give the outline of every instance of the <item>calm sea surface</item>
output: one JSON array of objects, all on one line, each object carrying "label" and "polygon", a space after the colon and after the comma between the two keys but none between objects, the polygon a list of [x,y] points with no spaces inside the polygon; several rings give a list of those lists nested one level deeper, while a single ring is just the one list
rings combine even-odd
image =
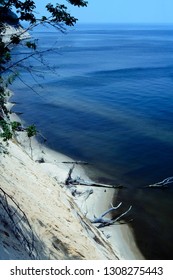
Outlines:
[{"label": "calm sea surface", "polygon": [[[15,95],[12,100],[18,102],[14,109],[17,112],[23,112],[22,118],[29,124],[34,123],[37,127],[48,139],[47,143],[50,147],[79,160],[85,160],[92,164],[98,180],[120,184],[128,187],[118,192],[118,200],[123,201],[125,206],[134,205],[130,217],[134,219],[132,224],[137,242],[147,259],[173,259],[173,185],[164,190],[142,188],[146,185],[160,181],[169,176],[173,176],[173,26],[129,26],[107,25],[80,25],[66,35],[57,34],[55,31],[47,29],[43,31],[39,29],[33,33],[33,37],[38,38],[41,52],[53,47],[54,51],[50,51],[42,56],[42,65],[35,59],[25,60],[25,67],[31,66],[35,73],[34,77],[26,70],[22,69],[22,78],[34,91],[17,79],[13,85]],[[14,49],[14,58],[22,56],[22,48]]]}]

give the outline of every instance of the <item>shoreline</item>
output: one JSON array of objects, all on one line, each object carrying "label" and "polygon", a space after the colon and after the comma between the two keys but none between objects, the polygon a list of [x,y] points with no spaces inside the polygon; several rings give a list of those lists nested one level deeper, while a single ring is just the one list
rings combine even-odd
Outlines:
[{"label": "shoreline", "polygon": [[[65,182],[70,168],[72,167],[72,164],[66,164],[61,162],[74,161],[69,157],[53,150],[40,143],[35,137],[32,141],[32,145],[33,161],[38,161],[43,159],[43,162],[39,164],[42,170],[49,176],[55,179],[60,185]],[[105,211],[110,208],[116,191],[115,189],[111,189],[101,188],[87,186],[78,186],[77,189],[80,192],[85,194],[79,196],[73,197],[74,202],[76,203],[81,210],[83,214],[86,218],[91,219],[95,216],[99,216]],[[118,255],[120,259],[129,260],[137,260],[144,259],[143,255],[139,250],[135,242],[132,230],[127,224],[121,224],[117,223],[117,224],[103,228],[101,231],[111,245],[113,249]],[[24,150],[30,157],[30,146],[28,138],[24,132],[19,132],[17,138],[21,146]],[[72,176],[73,178],[80,177],[88,181],[91,181],[87,175],[84,168],[80,165],[75,165],[75,167]],[[15,113],[11,113],[10,117],[12,121],[16,121],[23,122]],[[87,190],[92,189],[93,192],[86,200]],[[13,105],[8,101],[7,107],[11,109]],[[71,191],[67,189],[68,195]]]}]

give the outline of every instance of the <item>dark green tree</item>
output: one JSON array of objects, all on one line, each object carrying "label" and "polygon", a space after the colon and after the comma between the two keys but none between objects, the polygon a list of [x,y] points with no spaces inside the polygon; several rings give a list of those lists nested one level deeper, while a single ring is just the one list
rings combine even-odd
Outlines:
[{"label": "dark green tree", "polygon": [[[13,46],[21,44],[22,40],[22,35],[30,30],[32,30],[37,26],[41,24],[47,24],[54,27],[59,31],[63,32],[66,30],[66,26],[73,26],[78,20],[70,14],[66,5],[58,3],[54,5],[48,2],[44,4],[46,13],[46,16],[42,15],[38,19],[36,11],[37,9],[35,1],[29,0],[1,0],[0,3],[0,135],[5,141],[11,138],[13,134],[15,125],[9,121],[9,113],[10,113],[6,107],[6,103],[8,92],[8,85],[12,83],[16,76],[20,75],[16,70],[17,66],[19,66],[23,60],[24,60],[39,53],[36,42],[31,40],[25,42],[25,47],[30,49],[32,51],[17,61],[12,61],[11,50]],[[20,33],[14,34],[9,38],[8,42],[3,41],[3,33],[6,28],[6,24],[12,25],[18,28],[22,22],[27,23],[27,28]],[[87,1],[81,0],[66,0],[67,3],[78,7],[83,7],[87,6]]]}]

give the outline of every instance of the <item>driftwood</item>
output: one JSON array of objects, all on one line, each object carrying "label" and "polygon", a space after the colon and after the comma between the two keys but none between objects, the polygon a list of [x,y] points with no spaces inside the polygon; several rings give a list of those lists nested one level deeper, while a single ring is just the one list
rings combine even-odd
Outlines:
[{"label": "driftwood", "polygon": [[64,161],[61,163],[70,164],[77,164],[88,165],[88,162],[82,161]]},{"label": "driftwood", "polygon": [[107,214],[113,211],[118,209],[122,204],[122,202],[118,204],[119,205],[115,207],[113,206],[102,214],[101,215],[101,216],[97,218],[95,217],[94,219],[90,219],[91,223],[98,223],[100,224],[96,227],[99,228],[100,228],[112,225],[116,222],[118,221],[124,216],[131,210],[132,206],[131,206],[124,212],[114,219],[103,218],[107,215]]},{"label": "driftwood", "polygon": [[86,195],[86,199],[85,200],[89,197],[89,195],[93,194],[93,189],[87,189],[87,190],[82,192],[82,191],[77,190],[77,188],[76,187],[72,187],[71,190],[72,195],[74,196],[79,195],[77,196]]},{"label": "driftwood", "polygon": [[111,188],[123,188],[123,186],[119,185],[118,186],[114,185],[111,185],[100,183],[90,181],[86,181],[78,177],[71,182],[75,185],[93,186],[96,187]]},{"label": "driftwood", "polygon": [[84,191],[81,191],[77,190],[76,185],[78,185],[80,184],[77,184],[77,180],[72,179],[72,176],[71,176],[75,166],[75,162],[72,167],[70,169],[68,173],[68,176],[66,180],[65,181],[65,185],[69,187],[73,196],[79,195],[77,196],[86,195],[86,199],[85,200],[93,193],[93,189],[91,189],[91,188]]},{"label": "driftwood", "polygon": [[73,181],[74,181],[71,176],[75,166],[75,164],[73,164],[73,165],[70,169],[68,173],[68,176],[66,180],[65,181],[65,185],[70,186],[68,185],[73,185]]},{"label": "driftwood", "polygon": [[68,173],[67,179],[65,181],[65,185],[69,186],[74,185],[72,186],[77,185],[92,186],[96,187],[113,188],[123,188],[123,186],[119,185],[118,186],[105,184],[95,182],[91,181],[86,181],[82,179],[79,177],[78,177],[74,179],[72,177],[72,173],[75,167],[75,164],[77,163],[74,162],[72,167],[70,169]]},{"label": "driftwood", "polygon": [[167,187],[167,185],[173,183],[173,177],[169,177],[163,180],[163,181],[152,184],[151,184],[148,186],[146,187],[151,188],[158,188]]},{"label": "driftwood", "polygon": [[[65,181],[65,185],[69,187],[73,196],[86,194],[86,196],[85,201],[89,196],[89,195],[93,193],[93,189],[90,189],[86,191],[82,192],[78,190],[77,190],[76,186],[78,185],[91,186],[97,187],[112,188],[122,188],[122,186],[118,186],[103,184],[90,181],[86,181],[78,177],[75,179],[72,178],[72,173],[75,167],[75,161],[72,166],[69,170],[67,178]],[[94,217],[94,219],[90,219],[91,223],[98,224],[97,228],[100,228],[112,225],[116,222],[118,221],[131,210],[132,206],[131,206],[124,212],[115,218],[116,219],[105,218],[106,215],[113,211],[118,209],[122,204],[122,202],[115,207],[111,205],[112,207],[106,211],[99,217]]]},{"label": "driftwood", "polygon": [[88,185],[96,187],[112,188],[123,188],[123,186],[121,185],[115,186],[117,185],[110,185],[101,183],[85,181],[82,179],[78,178],[74,181],[76,181],[75,184],[80,185],[84,185],[88,186]]},{"label": "driftwood", "polygon": [[34,161],[40,163],[45,163],[45,161],[43,157],[42,157],[39,159]]}]

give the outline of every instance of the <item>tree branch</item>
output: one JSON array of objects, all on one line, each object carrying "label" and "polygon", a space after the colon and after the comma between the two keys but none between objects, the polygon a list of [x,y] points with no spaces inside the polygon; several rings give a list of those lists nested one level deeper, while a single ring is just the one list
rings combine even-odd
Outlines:
[{"label": "tree branch", "polygon": [[169,184],[173,183],[173,177],[169,177],[163,180],[163,181],[152,184],[151,183],[148,187],[150,188],[157,187],[159,188],[160,187],[165,187]]},{"label": "tree branch", "polygon": [[117,217],[118,218],[113,219],[103,218],[104,216],[113,211],[118,209],[122,204],[122,202],[117,205],[119,206],[113,207],[111,208],[106,211],[97,218],[95,217],[94,219],[90,219],[91,223],[99,223],[100,225],[96,227],[99,228],[105,227],[111,225],[112,225],[116,222],[118,221],[124,216],[131,210],[132,206],[131,206],[124,212]]}]

